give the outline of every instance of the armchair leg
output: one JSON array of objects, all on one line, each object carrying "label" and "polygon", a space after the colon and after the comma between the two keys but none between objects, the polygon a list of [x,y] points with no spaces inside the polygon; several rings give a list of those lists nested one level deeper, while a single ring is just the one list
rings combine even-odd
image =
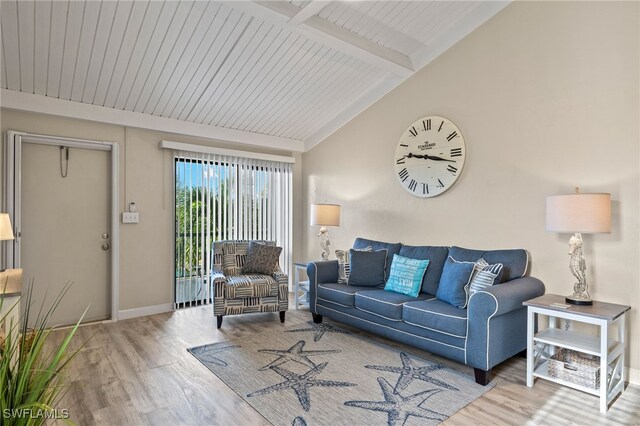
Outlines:
[{"label": "armchair leg", "polygon": [[279,314],[280,318],[280,322],[283,323],[285,322],[285,315],[286,311],[280,311]]},{"label": "armchair leg", "polygon": [[216,316],[217,322],[217,329],[220,329],[223,321],[223,317],[222,315],[218,315]]},{"label": "armchair leg", "polygon": [[318,324],[322,323],[323,318],[322,315],[317,314],[313,313],[312,314],[312,318],[314,323]]},{"label": "armchair leg", "polygon": [[474,368],[474,372],[475,378],[476,383],[485,386],[491,381],[490,375],[490,371],[486,371],[478,368]]}]

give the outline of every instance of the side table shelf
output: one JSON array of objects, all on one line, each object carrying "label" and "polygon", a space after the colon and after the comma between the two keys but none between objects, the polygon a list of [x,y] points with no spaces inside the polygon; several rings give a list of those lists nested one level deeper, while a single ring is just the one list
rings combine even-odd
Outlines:
[{"label": "side table shelf", "polygon": [[[536,378],[544,379],[600,397],[600,412],[606,413],[612,400],[623,391],[625,378],[624,361],[626,312],[631,308],[627,306],[596,302],[591,306],[572,305],[567,309],[553,306],[554,303],[564,303],[564,297],[555,295],[545,295],[523,303],[528,308],[527,359],[527,386],[532,387]],[[551,376],[548,371],[549,359],[557,352],[558,347],[598,357],[600,361],[599,372],[599,388],[592,388],[560,378]],[[568,330],[563,330],[555,326],[558,319],[595,325],[599,328],[599,335],[590,335]],[[549,327],[534,333],[539,315],[549,317]],[[609,327],[617,326],[616,336],[610,335]]]},{"label": "side table shelf", "polygon": [[303,262],[295,262],[294,265],[295,270],[294,283],[294,308],[297,310],[301,306],[308,306],[309,284],[309,280],[301,280],[300,276],[300,272],[305,272],[306,274],[307,263]]}]

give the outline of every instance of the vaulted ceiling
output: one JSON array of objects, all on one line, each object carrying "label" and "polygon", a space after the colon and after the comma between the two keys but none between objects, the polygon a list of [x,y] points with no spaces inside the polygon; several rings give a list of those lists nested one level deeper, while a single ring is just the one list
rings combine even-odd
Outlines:
[{"label": "vaulted ceiling", "polygon": [[29,1],[3,0],[0,5],[1,23],[1,106],[195,135],[241,143],[298,151],[311,148],[506,6],[507,2],[447,1],[239,1],[221,2],[187,1]]}]

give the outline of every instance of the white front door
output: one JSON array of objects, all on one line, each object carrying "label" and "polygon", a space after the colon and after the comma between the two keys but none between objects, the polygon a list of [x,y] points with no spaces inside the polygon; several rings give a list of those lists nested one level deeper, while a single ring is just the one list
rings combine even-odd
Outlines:
[{"label": "white front door", "polygon": [[[111,303],[110,271],[111,255],[111,152],[74,147],[62,149],[58,146],[34,143],[23,141],[21,151],[21,248],[20,261],[23,272],[24,285],[34,281],[32,319],[44,300],[46,309],[67,283],[72,281],[72,286],[51,318],[50,325],[66,325],[75,323],[89,305],[84,322],[106,319],[110,317]],[[69,150],[69,160],[65,159]]]}]

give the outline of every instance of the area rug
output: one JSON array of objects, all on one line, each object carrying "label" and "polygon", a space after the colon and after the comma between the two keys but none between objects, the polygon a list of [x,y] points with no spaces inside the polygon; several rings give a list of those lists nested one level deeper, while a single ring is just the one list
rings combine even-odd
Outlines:
[{"label": "area rug", "polygon": [[377,342],[358,333],[349,331],[328,323],[316,324],[310,322],[306,326],[262,333],[229,341],[210,344],[187,349],[204,365],[274,425],[437,425],[492,388],[475,384],[472,375],[464,374],[428,360],[428,353],[422,358]]}]

